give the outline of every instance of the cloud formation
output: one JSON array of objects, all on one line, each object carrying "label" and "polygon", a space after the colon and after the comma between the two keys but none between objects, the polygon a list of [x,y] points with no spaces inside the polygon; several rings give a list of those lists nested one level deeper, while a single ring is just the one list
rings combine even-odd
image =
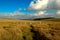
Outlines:
[{"label": "cloud formation", "polygon": [[60,3],[59,5],[60,1],[60,0],[49,0],[48,3],[47,7],[49,8],[47,9],[51,9],[60,10]]},{"label": "cloud formation", "polygon": [[31,9],[34,10],[32,9],[36,10],[40,10],[51,9],[55,9],[60,10],[60,6],[59,2],[60,4],[60,0],[36,0],[36,2],[35,4],[33,0],[30,4],[30,9]]},{"label": "cloud formation", "polygon": [[[38,11],[35,15],[42,16],[40,15],[41,14],[41,11],[43,13],[43,17],[46,13],[45,12],[48,12],[46,10],[56,10],[56,12],[53,12],[56,13],[56,15],[60,14],[60,4],[59,4],[60,3],[60,0],[35,0],[30,3],[29,10],[35,10]],[[36,3],[33,2],[35,1]],[[50,14],[48,13],[49,16]],[[52,16],[54,16],[53,14]],[[45,12],[44,11],[45,11]]]},{"label": "cloud formation", "polygon": [[[22,12],[19,12],[20,10],[22,10],[20,7],[19,10],[16,11],[16,12],[10,13],[6,15],[6,18],[8,16],[8,18],[15,18],[15,19],[34,19],[34,18],[46,18],[46,17],[56,17],[57,18],[60,17],[60,4],[59,3],[60,3],[60,0],[33,0],[30,4],[29,6],[28,9],[25,8],[24,10],[35,10],[36,12],[34,14],[28,14],[28,15],[24,14]],[[50,13],[47,13],[47,10],[56,10],[56,12],[54,12],[55,14],[50,14]],[[53,12],[52,13],[53,13]]]},{"label": "cloud formation", "polygon": [[47,8],[48,0],[36,0],[36,3],[34,3],[34,1],[31,2],[29,7],[30,7],[31,10],[45,10]]}]

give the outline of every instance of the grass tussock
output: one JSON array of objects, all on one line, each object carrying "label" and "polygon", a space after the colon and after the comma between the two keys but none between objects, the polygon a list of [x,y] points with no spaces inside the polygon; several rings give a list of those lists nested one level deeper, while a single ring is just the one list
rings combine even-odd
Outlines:
[{"label": "grass tussock", "polygon": [[26,20],[8,20],[4,19],[6,20],[0,19],[1,20],[3,21],[0,21],[0,40],[60,40],[60,22],[54,21],[45,21],[47,20],[43,21],[42,20],[40,21],[34,21],[30,20],[32,21],[28,20],[30,21]]}]

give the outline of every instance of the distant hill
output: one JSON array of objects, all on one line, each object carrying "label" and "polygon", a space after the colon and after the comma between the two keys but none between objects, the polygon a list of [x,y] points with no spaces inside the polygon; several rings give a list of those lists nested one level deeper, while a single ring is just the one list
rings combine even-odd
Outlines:
[{"label": "distant hill", "polygon": [[12,20],[28,20],[39,21],[37,20],[41,21],[39,20],[44,21],[55,21],[60,22],[60,18],[49,17],[47,18],[40,18],[28,19],[19,19],[7,18],[0,18],[0,19],[4,19],[5,21],[5,19]]},{"label": "distant hill", "polygon": [[36,18],[32,20],[42,20],[51,19],[55,19],[53,17],[50,17],[46,18]]},{"label": "distant hill", "polygon": [[39,20],[50,21],[58,21],[59,23],[60,19],[60,18],[55,18],[49,17],[51,18],[37,18],[32,20]]}]

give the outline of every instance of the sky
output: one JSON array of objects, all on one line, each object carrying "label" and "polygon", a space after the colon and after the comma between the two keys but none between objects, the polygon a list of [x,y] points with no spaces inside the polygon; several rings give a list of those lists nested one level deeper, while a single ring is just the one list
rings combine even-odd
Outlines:
[{"label": "sky", "polygon": [[49,17],[53,17],[60,18],[60,3],[59,5],[60,1],[60,0],[0,0],[0,17],[10,18],[23,19],[27,19],[40,18]]},{"label": "sky", "polygon": [[[0,12],[13,12],[17,10],[19,9],[17,8],[22,8],[23,9],[27,7],[28,7],[29,3],[30,5],[31,0],[0,0]],[[27,2],[26,3],[26,1],[27,1]]]}]

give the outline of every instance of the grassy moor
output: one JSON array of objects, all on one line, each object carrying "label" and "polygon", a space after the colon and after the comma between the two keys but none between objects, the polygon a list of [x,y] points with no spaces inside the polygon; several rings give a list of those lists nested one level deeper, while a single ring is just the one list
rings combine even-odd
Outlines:
[{"label": "grassy moor", "polygon": [[39,20],[18,20],[4,19],[0,19],[0,40],[60,40],[60,19],[53,19]]}]

